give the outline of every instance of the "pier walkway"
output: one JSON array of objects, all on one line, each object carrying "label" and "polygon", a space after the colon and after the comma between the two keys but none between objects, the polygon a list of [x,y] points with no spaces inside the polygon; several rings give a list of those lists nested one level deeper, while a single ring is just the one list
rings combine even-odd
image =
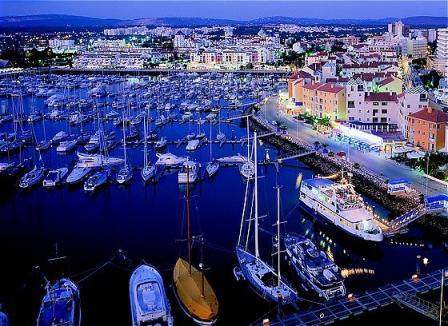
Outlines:
[{"label": "pier walkway", "polygon": [[317,152],[313,150],[309,150],[303,149],[305,150],[300,150],[293,152],[286,153],[278,156],[277,155],[276,159],[280,165],[283,161],[287,160],[299,158],[305,156],[316,153]]},{"label": "pier walkway", "polygon": [[392,236],[400,232],[407,226],[411,223],[417,220],[423,216],[428,213],[437,213],[448,209],[448,195],[442,194],[443,195],[428,197],[425,201],[425,203],[418,207],[394,219],[394,220],[387,224],[387,228],[384,232],[384,236]]},{"label": "pier walkway", "polygon": [[[313,309],[284,316],[280,319],[270,322],[271,326],[313,325],[328,324],[370,311],[398,302],[409,307],[415,310],[417,306],[429,315],[429,310],[420,306],[421,302],[412,301],[410,297],[423,293],[440,289],[443,269],[422,275],[419,277],[390,284],[381,287],[373,291],[368,291],[362,294],[336,300],[330,301]],[[444,272],[444,281],[448,280],[448,273]]]},{"label": "pier walkway", "polygon": [[438,321],[439,319],[439,307],[431,302],[418,297],[415,295],[400,295],[396,297],[396,302],[400,305],[408,308],[428,317],[429,318]]}]

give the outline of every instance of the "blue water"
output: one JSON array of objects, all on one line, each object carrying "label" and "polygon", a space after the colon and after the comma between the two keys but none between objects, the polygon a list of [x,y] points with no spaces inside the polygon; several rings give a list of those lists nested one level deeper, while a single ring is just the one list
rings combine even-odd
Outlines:
[{"label": "blue water", "polygon": [[[13,185],[2,185],[0,200],[0,252],[3,260],[0,275],[0,298],[15,325],[32,325],[38,313],[40,299],[44,292],[36,265],[48,276],[59,275],[61,270],[77,282],[87,274],[80,274],[108,260],[120,247],[135,265],[143,259],[161,270],[168,289],[176,320],[180,324],[188,323],[179,310],[169,287],[172,279],[171,270],[178,256],[185,254],[185,242],[177,240],[185,239],[185,189],[178,186],[176,173],[165,174],[157,185],[143,185],[138,171],[143,161],[142,146],[129,148],[128,154],[132,165],[136,170],[131,184],[124,187],[112,184],[91,195],[85,194],[81,187],[70,188],[64,187],[48,192],[41,187],[28,191],[20,191]],[[433,270],[447,264],[447,253],[421,229],[413,227],[409,234],[396,240],[402,244],[391,243],[389,239],[377,246],[359,246],[342,234],[313,220],[296,206],[298,195],[295,185],[298,172],[308,179],[314,172],[296,160],[281,167],[278,174],[273,166],[260,167],[260,192],[261,214],[269,214],[262,222],[261,248],[264,256],[269,262],[272,242],[270,237],[276,206],[274,187],[277,183],[281,185],[282,216],[288,223],[284,226],[288,231],[307,234],[326,250],[330,250],[339,266],[344,269],[358,267],[368,269],[368,274],[349,277],[346,282],[348,292],[359,292],[393,281],[410,277],[416,270],[416,254],[429,258],[430,264],[422,269]],[[233,250],[238,236],[245,185],[236,167],[222,167],[216,176],[195,185],[191,194],[192,234],[203,234],[208,244],[205,248],[205,264],[209,269],[206,273],[220,300],[220,323],[227,325],[245,325],[255,321],[273,307],[261,300],[243,283],[237,283],[233,277],[232,270],[235,265]],[[85,325],[130,325],[128,294],[129,265],[107,266],[81,282],[82,313]],[[75,153],[59,156],[53,148],[42,156],[47,169],[69,165],[75,160]],[[168,124],[158,132],[171,140],[181,138],[191,129],[196,132],[197,125]],[[213,157],[219,157],[246,153],[246,146],[236,145],[213,146]],[[244,137],[246,132],[237,121],[233,124],[222,124],[221,128],[228,136]],[[48,140],[60,130],[67,130],[67,122],[46,122]],[[189,156],[201,162],[208,162],[210,146],[205,145]],[[62,267],[46,262],[54,254],[56,242],[60,255],[68,256]],[[186,155],[185,146],[169,145],[167,151],[180,155]],[[259,149],[259,158],[269,149],[271,159],[278,151],[264,143]],[[111,156],[123,157],[121,144],[112,150]],[[371,200],[380,215],[386,216],[389,212]],[[42,123],[36,123],[36,133],[39,140],[42,136]],[[29,111],[32,98],[26,97],[24,101],[25,111]],[[0,132],[12,130],[12,124],[0,125]],[[29,148],[23,157],[36,157],[35,151]],[[4,97],[0,103],[3,110],[11,104]],[[38,98],[35,104],[44,111],[43,100]],[[197,247],[194,251],[194,261],[198,262],[199,257]],[[210,126],[206,124],[201,127],[208,135]],[[216,136],[218,125],[214,125],[212,133]],[[120,137],[120,129],[116,129],[116,139]],[[291,278],[298,288],[298,279]],[[151,158],[155,162],[155,155],[151,150]],[[84,129],[92,129],[91,122]],[[230,112],[235,117],[240,112]]]}]

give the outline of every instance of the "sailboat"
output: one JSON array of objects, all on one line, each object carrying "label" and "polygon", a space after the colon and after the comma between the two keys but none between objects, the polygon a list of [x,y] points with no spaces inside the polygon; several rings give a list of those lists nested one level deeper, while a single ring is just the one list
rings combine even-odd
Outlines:
[{"label": "sailboat", "polygon": [[207,175],[210,177],[214,176],[217,173],[220,166],[219,162],[212,157],[212,149],[213,145],[212,140],[212,125],[210,122],[210,139],[209,143],[210,147],[210,161],[207,163],[206,168]]},{"label": "sailboat", "polygon": [[128,183],[132,178],[133,177],[133,173],[132,168],[129,163],[127,159],[126,142],[126,137],[125,128],[126,128],[124,120],[124,113],[123,116],[123,141],[124,161],[124,165],[118,172],[116,178],[117,183],[122,184]]},{"label": "sailboat", "polygon": [[147,115],[145,115],[144,118],[144,161],[143,168],[141,172],[141,176],[144,182],[146,182],[152,178],[153,178],[157,170],[157,168],[155,165],[151,164],[150,160],[148,158],[147,129]]},{"label": "sailboat", "polygon": [[[210,325],[215,323],[217,319],[219,304],[213,289],[206,278],[202,269],[198,269],[192,265],[191,256],[192,240],[190,228],[190,204],[189,183],[187,182],[186,190],[187,218],[187,234],[188,256],[188,261],[180,257],[178,258],[173,271],[174,292],[182,309],[186,315],[193,319],[197,324],[206,325]],[[189,169],[187,169],[187,174],[189,173]],[[188,174],[187,180],[190,178]]]},{"label": "sailboat", "polygon": [[221,109],[219,109],[218,116],[218,129],[217,140],[221,143],[225,141],[226,137],[226,135],[222,132],[221,131]]},{"label": "sailboat", "polygon": [[37,320],[37,326],[79,326],[81,322],[80,293],[78,288],[74,282],[66,278],[62,278],[52,285],[49,282],[46,287],[47,288],[47,292],[43,298]]},{"label": "sailboat", "polygon": [[19,183],[19,187],[23,189],[27,189],[32,187],[34,186],[41,181],[44,177],[45,169],[43,163],[43,161],[41,155],[39,155],[39,160],[40,164],[35,164],[32,170],[29,171],[22,176]]},{"label": "sailboat", "polygon": [[173,318],[171,312],[171,308],[165,290],[162,277],[156,268],[147,264],[142,264],[134,270],[129,281],[129,291],[131,310],[132,326],[153,325],[160,325],[173,326]]},{"label": "sailboat", "polygon": [[[254,191],[252,201],[254,216],[246,220],[247,203],[249,188],[249,180],[247,180],[246,188],[246,192],[238,241],[236,248],[236,254],[239,266],[234,269],[234,273],[237,279],[244,279],[251,285],[255,292],[265,299],[282,304],[289,304],[297,301],[298,297],[297,291],[281,276],[280,265],[280,256],[281,252],[280,247],[280,209],[279,188],[277,188],[277,237],[276,241],[277,257],[277,271],[267,263],[260,258],[259,245],[259,217],[258,194],[257,145],[257,135],[255,131],[254,136],[254,154],[255,162]],[[250,227],[253,220],[254,222],[254,252],[252,253],[249,249]],[[247,234],[243,237],[243,228],[247,229]],[[252,215],[252,207],[249,214]],[[245,221],[249,224],[245,227]]]},{"label": "sailboat", "polygon": [[44,151],[48,150],[50,146],[50,142],[48,140],[47,142],[46,133],[45,121],[45,117],[43,114],[42,118],[43,136],[43,140],[37,143],[36,148],[37,151]]},{"label": "sailboat", "polygon": [[250,145],[249,124],[249,116],[246,117],[247,121],[247,161],[240,165],[239,170],[240,174],[246,179],[250,179],[254,176],[255,172],[255,164],[251,161],[250,156]]}]

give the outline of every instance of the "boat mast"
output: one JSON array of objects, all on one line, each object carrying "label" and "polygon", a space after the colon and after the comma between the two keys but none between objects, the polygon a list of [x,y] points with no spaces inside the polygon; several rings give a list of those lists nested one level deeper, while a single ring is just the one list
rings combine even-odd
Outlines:
[{"label": "boat mast", "polygon": [[123,115],[123,144],[125,167],[126,168],[128,167],[127,163],[126,146],[126,140],[125,131],[125,127],[124,112]]},{"label": "boat mast", "polygon": [[276,185],[277,195],[277,244],[277,285],[279,286],[281,282],[281,269],[280,271],[281,255],[280,257],[281,250],[280,245],[281,247],[280,236],[280,186]]},{"label": "boat mast", "polygon": [[249,146],[250,148],[249,143],[250,139],[249,128],[249,116],[246,116],[247,132],[247,159],[249,162],[250,151]]},{"label": "boat mast", "polygon": [[189,171],[189,167],[188,165],[186,166],[187,170],[187,184],[186,193],[187,223],[187,233],[188,253],[189,273],[191,276],[191,240],[190,221],[190,202],[189,183],[189,178],[190,174]]},{"label": "boat mast", "polygon": [[257,133],[255,130],[254,135],[254,151],[255,171],[255,175],[254,173],[255,181],[254,191],[255,201],[255,251],[255,255],[258,260],[259,256],[259,252],[258,235],[258,175],[257,148]]},{"label": "boat mast", "polygon": [[209,142],[210,148],[210,161],[212,161],[212,125],[211,120],[209,124],[210,126],[210,138]]},{"label": "boat mast", "polygon": [[147,114],[145,114],[144,117],[144,167],[148,166],[147,165]]}]

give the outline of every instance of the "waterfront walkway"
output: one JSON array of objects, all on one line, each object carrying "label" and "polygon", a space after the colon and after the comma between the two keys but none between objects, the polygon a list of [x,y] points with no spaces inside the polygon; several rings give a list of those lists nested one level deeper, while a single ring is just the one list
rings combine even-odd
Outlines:
[{"label": "waterfront walkway", "polygon": [[373,152],[367,152],[348,147],[347,145],[315,131],[309,126],[293,118],[282,113],[279,107],[279,96],[272,96],[264,103],[259,105],[261,109],[259,119],[264,120],[268,126],[267,121],[280,121],[287,129],[288,137],[295,140],[295,142],[309,146],[316,141],[328,145],[327,150],[336,153],[340,151],[346,152],[348,160],[339,159],[337,163],[345,162],[342,164],[351,165],[358,163],[360,168],[367,173],[374,175],[378,182],[388,179],[405,178],[411,182],[414,189],[429,196],[433,196],[448,192],[448,185],[427,177],[425,175],[417,173],[415,170],[385,158]]},{"label": "waterfront walkway", "polygon": [[[401,302],[406,298],[410,298],[416,295],[439,289],[441,285],[442,274],[443,270],[439,270],[411,279],[389,284],[381,287],[373,291],[368,291],[363,294],[351,296],[348,298],[330,301],[311,310],[300,312],[285,316],[270,323],[271,326],[275,326],[280,325],[284,326],[293,325],[311,325],[328,324],[354,316],[386,306],[396,302]],[[445,285],[448,278],[448,272],[444,273]],[[407,300],[408,304],[412,306],[412,302]]]}]

